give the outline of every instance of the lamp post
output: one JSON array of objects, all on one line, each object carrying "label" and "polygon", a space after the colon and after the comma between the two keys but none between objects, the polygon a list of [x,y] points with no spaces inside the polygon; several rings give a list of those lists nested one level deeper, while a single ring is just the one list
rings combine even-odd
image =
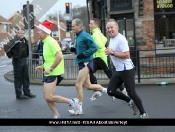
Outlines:
[{"label": "lamp post", "polygon": [[[68,3],[70,4],[70,19],[73,20],[73,12],[72,3]],[[74,40],[74,36],[72,31],[70,31],[70,35],[72,39],[73,42]]]},{"label": "lamp post", "polygon": [[28,27],[28,38],[29,52],[29,63],[30,71],[32,71],[32,57],[31,44],[31,26],[29,14],[30,12],[29,1],[27,1],[27,7],[26,5],[27,9],[27,13]]},{"label": "lamp post", "polygon": [[[57,11],[57,15],[58,27],[57,25],[59,36],[58,34],[59,38],[59,42],[61,40],[60,37],[60,25],[59,14],[59,10]],[[59,8],[59,4],[57,2],[58,6],[58,10]]]}]

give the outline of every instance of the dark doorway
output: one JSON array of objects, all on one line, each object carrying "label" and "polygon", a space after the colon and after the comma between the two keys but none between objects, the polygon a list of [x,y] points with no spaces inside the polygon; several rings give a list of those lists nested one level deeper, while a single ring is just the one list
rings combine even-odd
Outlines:
[{"label": "dark doorway", "polygon": [[110,17],[114,19],[117,21],[119,28],[119,33],[120,33],[125,36],[128,41],[128,44],[130,48],[130,52],[131,58],[135,66],[136,66],[136,44],[135,33],[135,29],[134,14],[126,14],[122,15],[115,15]]}]

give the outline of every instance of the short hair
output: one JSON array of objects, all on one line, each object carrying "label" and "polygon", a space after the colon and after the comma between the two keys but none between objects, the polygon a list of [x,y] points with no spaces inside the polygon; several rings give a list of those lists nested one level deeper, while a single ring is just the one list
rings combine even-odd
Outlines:
[{"label": "short hair", "polygon": [[106,22],[108,23],[109,22],[114,22],[117,27],[118,27],[118,23],[117,22],[115,19],[110,19]]},{"label": "short hair", "polygon": [[95,24],[99,27],[101,26],[101,21],[97,18],[93,18],[90,20],[93,20]]},{"label": "short hair", "polygon": [[83,23],[81,19],[77,18],[76,18],[71,22],[75,22],[76,26],[81,26],[79,27],[83,28]]},{"label": "short hair", "polygon": [[26,30],[20,27],[16,27],[18,26],[14,27],[16,31],[20,32],[19,31],[21,30],[24,31]]}]

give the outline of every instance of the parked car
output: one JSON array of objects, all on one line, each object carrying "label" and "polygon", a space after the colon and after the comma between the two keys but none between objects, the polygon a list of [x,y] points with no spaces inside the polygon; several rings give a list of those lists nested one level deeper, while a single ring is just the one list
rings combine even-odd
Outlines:
[{"label": "parked car", "polygon": [[65,38],[65,40],[64,38],[62,42],[61,40],[61,46],[60,46],[62,50],[63,53],[71,53],[70,49],[72,46],[72,40],[69,38]]}]

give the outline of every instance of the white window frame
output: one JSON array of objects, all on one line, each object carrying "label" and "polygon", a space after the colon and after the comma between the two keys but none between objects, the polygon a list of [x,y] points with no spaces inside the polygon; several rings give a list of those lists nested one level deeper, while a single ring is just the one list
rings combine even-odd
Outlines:
[{"label": "white window frame", "polygon": [[2,24],[1,28],[2,26],[2,31],[0,32],[4,33],[7,33],[8,31],[8,26],[6,24]]},{"label": "white window frame", "polygon": [[59,32],[57,31],[52,31],[52,37],[59,37]]}]

